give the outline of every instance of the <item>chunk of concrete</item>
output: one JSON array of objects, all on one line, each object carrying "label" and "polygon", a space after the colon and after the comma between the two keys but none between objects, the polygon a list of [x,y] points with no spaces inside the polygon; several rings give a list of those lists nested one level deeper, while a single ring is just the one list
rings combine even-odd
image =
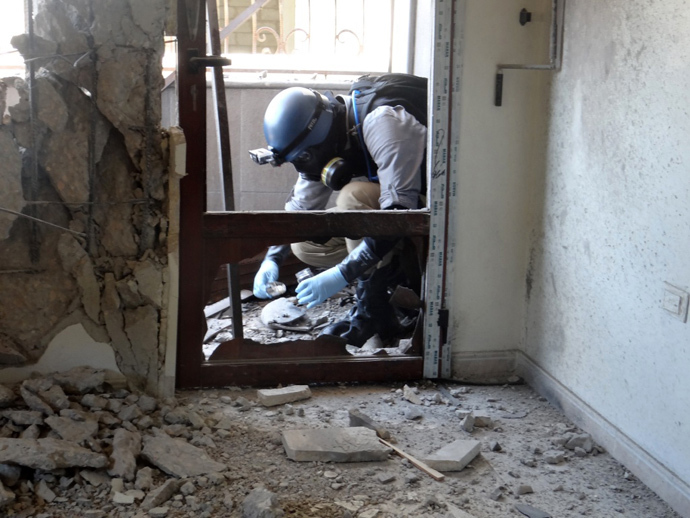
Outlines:
[{"label": "chunk of concrete", "polygon": [[414,404],[419,405],[423,404],[421,400],[414,390],[407,385],[403,386],[403,397],[408,401]]},{"label": "chunk of concrete", "polygon": [[51,416],[45,419],[45,423],[64,440],[76,443],[95,437],[98,431],[98,422],[92,420],[80,422],[74,420],[66,417]]},{"label": "chunk of concrete", "polygon": [[110,458],[110,466],[108,470],[109,475],[122,478],[128,481],[134,480],[136,473],[137,462],[136,460],[141,451],[141,445],[142,441],[141,436],[138,432],[131,432],[121,427],[115,431],[112,443],[113,449]]},{"label": "chunk of concrete", "polygon": [[349,425],[352,427],[362,426],[374,430],[381,439],[390,440],[390,432],[376,423],[368,416],[354,408],[349,410]]},{"label": "chunk of concrete", "polygon": [[460,471],[466,467],[480,452],[481,445],[480,441],[468,440],[459,439],[449,444],[422,460],[432,468],[442,472],[449,472]]},{"label": "chunk of concrete", "polygon": [[226,465],[211,459],[203,450],[192,445],[181,439],[174,439],[161,432],[154,436],[148,436],[143,439],[143,447],[141,456],[146,460],[163,471],[173,476],[184,478],[224,471],[228,469]]},{"label": "chunk of concrete", "polygon": [[348,428],[332,428],[313,430],[287,430],[283,432],[283,444],[288,458],[297,461],[343,462],[355,462],[382,461],[387,459],[390,449],[380,443],[375,431],[362,427],[352,427]]},{"label": "chunk of concrete", "polygon": [[179,489],[183,483],[183,480],[173,479],[169,479],[148,494],[140,506],[141,509],[148,510],[159,506],[168,501]]},{"label": "chunk of concrete", "polygon": [[257,391],[257,395],[260,403],[267,407],[275,406],[310,398],[312,393],[307,385],[296,385],[277,389],[262,389]]},{"label": "chunk of concrete", "polygon": [[56,383],[60,385],[67,394],[83,394],[97,389],[101,387],[105,381],[105,370],[98,370],[86,366],[82,367],[76,367],[64,372],[54,373],[52,376]]},{"label": "chunk of concrete", "polygon": [[0,443],[0,463],[10,463],[47,471],[64,468],[77,467],[103,468],[107,466],[108,460],[106,456],[72,444],[67,441],[49,438],[37,439],[27,439],[1,438]]}]

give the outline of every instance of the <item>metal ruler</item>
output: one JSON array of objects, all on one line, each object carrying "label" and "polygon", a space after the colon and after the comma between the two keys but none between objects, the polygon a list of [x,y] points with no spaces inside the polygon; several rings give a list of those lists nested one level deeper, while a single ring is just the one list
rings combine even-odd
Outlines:
[{"label": "metal ruler", "polygon": [[427,303],[425,325],[424,378],[449,378],[451,374],[451,348],[448,342],[448,329],[450,321],[450,311],[447,297],[450,293],[454,250],[454,237],[451,226],[455,216],[454,208],[457,204],[458,151],[459,147],[459,114],[457,109],[462,72],[462,17],[465,11],[465,0],[436,0],[434,22],[434,52],[429,99],[431,110],[428,143],[427,169],[430,173],[429,190],[430,219],[429,256],[427,265],[426,294]]}]

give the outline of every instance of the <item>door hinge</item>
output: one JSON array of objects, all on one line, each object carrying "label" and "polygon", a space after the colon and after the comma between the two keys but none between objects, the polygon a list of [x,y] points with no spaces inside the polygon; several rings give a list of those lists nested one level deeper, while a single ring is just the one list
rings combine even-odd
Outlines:
[{"label": "door hinge", "polygon": [[442,309],[438,311],[438,319],[437,323],[440,328],[444,331],[448,331],[447,330],[449,323],[449,310],[447,309]]}]

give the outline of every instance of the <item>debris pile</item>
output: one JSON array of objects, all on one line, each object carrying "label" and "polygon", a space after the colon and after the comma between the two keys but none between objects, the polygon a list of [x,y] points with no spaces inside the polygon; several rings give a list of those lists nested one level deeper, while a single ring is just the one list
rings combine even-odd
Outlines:
[{"label": "debris pile", "polygon": [[8,510],[6,515],[38,511],[47,503],[68,503],[68,499],[59,495],[70,489],[79,489],[82,496],[68,504],[88,516],[103,516],[119,505],[130,505],[156,516],[165,516],[168,510],[163,505],[179,491],[188,495],[193,492],[191,479],[203,477],[207,484],[218,485],[225,482],[226,464],[211,458],[203,448],[215,446],[211,426],[219,424],[191,409],[179,407],[173,398],[158,401],[151,396],[134,393],[122,388],[107,393],[106,372],[87,368],[80,368],[50,376],[26,380],[17,387],[0,386],[0,505]]}]

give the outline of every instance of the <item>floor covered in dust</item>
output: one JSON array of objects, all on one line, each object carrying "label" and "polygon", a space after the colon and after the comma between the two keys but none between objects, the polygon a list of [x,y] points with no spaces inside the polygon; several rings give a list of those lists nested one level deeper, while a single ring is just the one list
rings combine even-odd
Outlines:
[{"label": "floor covered in dust", "polygon": [[[116,501],[109,483],[95,487],[70,471],[33,474],[34,486],[43,478],[54,490],[49,503],[21,482],[16,503],[4,509],[4,516],[52,518],[63,517],[174,517],[275,518],[283,517],[354,518],[512,518],[524,515],[516,506],[525,505],[542,517],[566,518],[577,517],[680,518],[672,510],[602,448],[594,444],[572,448],[570,440],[584,435],[550,404],[522,383],[493,386],[410,381],[406,384],[350,384],[310,386],[311,397],[270,408],[260,404],[256,389],[235,387],[178,392],[174,400],[165,400],[153,416],[153,422],[177,422],[169,418],[188,411],[199,417],[185,424],[160,426],[164,432],[197,444],[213,459],[228,467],[218,476],[194,476],[153,510],[140,509],[140,499],[128,504]],[[388,431],[395,446],[418,460],[460,438],[480,441],[480,454],[461,471],[444,473],[445,479],[439,482],[397,454],[391,453],[385,461],[344,463],[298,462],[288,459],[281,436],[285,430],[349,427],[349,410],[357,409]],[[261,487],[275,495],[276,508],[262,513],[247,504],[248,494]],[[158,487],[171,477],[155,469],[152,487]],[[134,482],[126,482],[120,491],[134,490]],[[470,413],[475,419],[474,427],[467,426]],[[411,403],[410,389],[420,400]]]},{"label": "floor covered in dust", "polygon": [[[285,516],[330,518],[337,517],[383,518],[416,517],[423,518],[582,517],[678,518],[677,514],[597,444],[585,450],[566,446],[570,438],[587,436],[528,386],[520,383],[495,386],[445,383],[441,385],[428,381],[408,384],[419,396],[423,404],[413,404],[403,396],[403,384],[313,386],[311,399],[268,409],[258,403],[255,390],[235,388],[197,392],[180,392],[177,402],[219,418],[219,414],[232,416],[235,424],[230,434],[215,440],[216,449],[209,454],[228,463],[227,483],[224,487],[198,488],[196,511],[209,516],[243,517],[242,502],[253,488],[263,487],[274,493]],[[446,473],[445,481],[436,481],[407,460],[392,454],[386,462],[344,463],[295,462],[287,458],[282,442],[283,430],[349,426],[349,409],[358,409],[390,432],[397,447],[419,459],[460,438],[481,441],[481,453],[462,472]],[[268,302],[249,297],[243,305],[245,337],[266,343],[301,338],[313,338],[319,331],[319,323],[336,321],[346,315],[352,303],[352,294],[346,290],[325,304],[308,311],[295,325],[297,331],[268,328],[260,317]],[[219,343],[232,337],[228,311],[210,316],[205,352],[208,356]],[[193,516],[181,498],[171,509],[168,516]],[[469,431],[463,419],[471,412],[479,424]]]},{"label": "floor covered in dust", "polygon": [[[523,502],[555,518],[586,516],[594,517],[677,518],[676,514],[597,444],[590,453],[573,452],[564,446],[568,438],[583,433],[566,420],[563,415],[525,385],[477,386],[410,382],[423,404],[415,405],[403,398],[403,385],[311,386],[312,398],[288,405],[266,408],[254,403],[248,409],[221,402],[242,397],[256,403],[255,390],[238,390],[179,393],[180,403],[198,406],[212,414],[219,411],[234,416],[237,424],[232,434],[218,444],[218,451],[210,453],[228,462],[231,480],[226,487],[203,493],[199,499],[215,510],[213,516],[242,516],[241,510],[217,509],[218,502],[230,499],[238,506],[251,488],[262,485],[277,495],[286,516],[315,517],[422,517],[493,518],[525,516],[514,507]],[[444,481],[438,482],[395,454],[385,462],[337,464],[290,461],[285,454],[280,434],[287,429],[349,426],[349,409],[357,408],[390,432],[397,447],[419,459],[460,438],[481,440],[481,454],[461,472],[447,473]],[[486,426],[476,426],[470,433],[462,428],[463,417],[469,412],[486,420]],[[552,464],[556,452],[561,452],[562,460]]]}]

